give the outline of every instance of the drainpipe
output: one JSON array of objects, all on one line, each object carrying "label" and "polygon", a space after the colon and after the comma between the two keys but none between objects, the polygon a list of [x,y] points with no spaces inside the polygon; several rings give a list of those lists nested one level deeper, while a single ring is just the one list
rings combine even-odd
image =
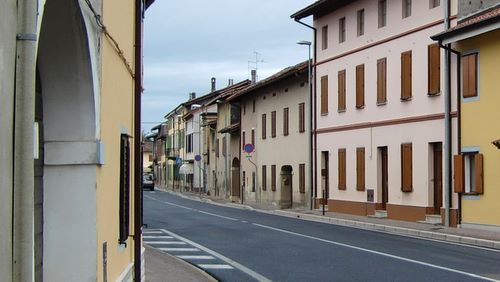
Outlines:
[{"label": "drainpipe", "polygon": [[140,150],[141,152],[141,108],[142,84],[142,46],[143,38],[142,34],[143,26],[143,13],[145,8],[144,5],[143,0],[135,0],[135,37],[134,74],[135,72],[134,81],[134,233],[133,237],[134,243],[134,281],[141,281],[141,258],[142,244],[141,240],[142,226],[141,218],[142,200],[142,167]]},{"label": "drainpipe", "polygon": [[312,87],[313,91],[308,92],[314,97],[309,97],[309,122],[310,120],[309,127],[310,130],[309,135],[310,144],[309,153],[309,158],[310,162],[309,164],[310,172],[309,170],[310,178],[309,184],[310,188],[310,199],[309,208],[312,210],[314,207],[314,200],[317,196],[317,190],[315,186],[316,181],[317,167],[317,159],[315,154],[317,145],[317,138],[316,131],[317,121],[315,113],[316,113],[316,81],[316,60],[317,56],[316,43],[316,39],[317,29],[310,25],[300,21],[299,19],[295,19],[296,22],[305,26],[313,30],[313,42],[314,50],[313,54],[314,60],[313,65],[314,67],[313,78],[309,78],[310,83],[309,87]]},{"label": "drainpipe", "polygon": [[[444,99],[445,129],[444,152],[445,163],[444,167],[445,177],[445,199],[444,203],[445,207],[445,217],[444,222],[446,227],[450,226],[451,186],[452,180],[451,161],[452,157],[451,134],[451,85],[451,76],[450,69],[451,59],[450,44],[447,44],[445,50],[445,58],[444,75],[445,79],[444,88]],[[448,30],[450,27],[450,0],[446,0],[444,3],[444,30]]]},{"label": "drainpipe", "polygon": [[35,101],[35,74],[37,38],[37,14],[38,4],[36,0],[17,0],[16,66],[15,78],[14,135],[14,148],[13,223],[13,281],[32,281],[34,277],[34,171],[34,123]]}]

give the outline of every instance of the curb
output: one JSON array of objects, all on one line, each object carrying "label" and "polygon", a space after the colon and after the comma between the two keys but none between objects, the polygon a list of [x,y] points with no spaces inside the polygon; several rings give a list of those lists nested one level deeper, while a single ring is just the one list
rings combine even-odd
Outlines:
[{"label": "curb", "polygon": [[490,240],[464,236],[443,233],[388,225],[352,220],[329,217],[282,210],[263,210],[254,208],[250,206],[236,203],[220,203],[200,196],[194,197],[171,191],[161,190],[187,199],[194,200],[220,206],[250,210],[263,213],[311,221],[331,224],[361,229],[388,233],[393,234],[422,238],[454,243],[500,250],[500,241]]}]

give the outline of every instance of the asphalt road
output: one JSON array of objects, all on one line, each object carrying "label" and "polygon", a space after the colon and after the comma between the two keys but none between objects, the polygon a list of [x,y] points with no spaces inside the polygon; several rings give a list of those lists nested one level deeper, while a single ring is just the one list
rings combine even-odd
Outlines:
[{"label": "asphalt road", "polygon": [[[210,204],[183,198],[164,192],[144,192],[144,223],[148,225],[146,232],[152,232],[149,241],[162,241],[162,235],[182,243],[164,243],[168,244],[182,244],[173,247],[170,245],[164,250],[202,268],[220,281],[392,281],[500,281],[500,251],[421,239],[283,217],[252,211]],[[157,249],[164,247],[159,243],[151,245]]]}]

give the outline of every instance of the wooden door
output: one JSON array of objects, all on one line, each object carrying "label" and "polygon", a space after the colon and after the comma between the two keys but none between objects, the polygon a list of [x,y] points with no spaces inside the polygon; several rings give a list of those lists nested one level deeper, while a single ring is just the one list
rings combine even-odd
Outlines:
[{"label": "wooden door", "polygon": [[435,143],[433,146],[433,164],[434,186],[434,201],[433,205],[434,209],[434,214],[440,214],[440,210],[442,206],[442,168],[442,143]]},{"label": "wooden door", "polygon": [[387,147],[380,147],[381,159],[381,178],[382,198],[382,207],[385,211],[386,208],[386,204],[388,203],[388,152]]}]

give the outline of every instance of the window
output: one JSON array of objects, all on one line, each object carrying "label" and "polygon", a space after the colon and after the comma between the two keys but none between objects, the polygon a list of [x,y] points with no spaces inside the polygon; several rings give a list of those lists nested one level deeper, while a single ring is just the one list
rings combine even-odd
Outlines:
[{"label": "window", "polygon": [[252,129],[251,134],[251,143],[255,148],[255,131],[256,130]]},{"label": "window", "polygon": [[288,136],[289,134],[289,109],[288,107],[283,109],[283,134],[284,136]]},{"label": "window", "polygon": [[219,145],[219,140],[217,137],[216,142],[215,153],[216,157],[219,157],[219,149],[220,143]]},{"label": "window", "polygon": [[434,95],[440,93],[440,48],[437,43],[428,46],[428,95]]},{"label": "window", "polygon": [[246,171],[244,171],[242,172],[242,176],[243,180],[242,178],[242,183],[243,189],[245,189],[246,183]]},{"label": "window", "polygon": [[340,43],[344,42],[346,38],[345,33],[345,17],[339,19],[339,43]]},{"label": "window", "polygon": [[356,186],[357,191],[364,191],[365,189],[365,149],[364,147],[360,147],[356,149],[356,173],[357,177]]},{"label": "window", "polygon": [[365,93],[364,95],[365,90],[364,83],[365,78],[364,71],[364,65],[365,64],[356,66],[356,108],[360,109],[364,108],[365,103],[364,98]]},{"label": "window", "polygon": [[412,192],[412,143],[405,143],[401,145],[401,190],[404,192]]},{"label": "window", "polygon": [[299,106],[299,132],[301,133],[305,132],[305,103],[300,103]]},{"label": "window", "polygon": [[429,8],[431,9],[439,6],[440,4],[440,0],[429,0]]},{"label": "window", "polygon": [[483,178],[483,155],[476,152],[474,153],[467,153],[460,155],[454,155],[454,190],[456,193],[477,194],[483,194],[484,187]]},{"label": "window", "polygon": [[226,137],[225,135],[222,139],[222,152],[223,156],[226,156],[227,154],[227,146]]},{"label": "window", "polygon": [[463,96],[464,98],[475,97],[478,95],[477,86],[478,75],[477,66],[477,59],[478,53],[468,54],[469,55],[462,56],[462,78]]},{"label": "window", "polygon": [[276,137],[276,111],[272,111],[271,114],[271,137],[274,138]]},{"label": "window", "polygon": [[266,191],[267,187],[267,170],[266,165],[263,165],[262,168],[262,190],[265,191]]},{"label": "window", "polygon": [[246,144],[246,132],[244,131],[242,131],[242,149],[244,149],[244,147]]},{"label": "window", "polygon": [[321,114],[327,114],[328,112],[328,76],[322,76],[321,79]]},{"label": "window", "polygon": [[346,81],[345,70],[342,70],[338,72],[338,112],[342,112],[345,111],[346,107]]},{"label": "window", "polygon": [[254,98],[252,105],[253,114],[254,112],[255,114],[256,106],[256,102]]},{"label": "window", "polygon": [[364,18],[365,16],[364,9],[362,9],[357,11],[357,35],[360,36],[364,34],[364,24],[365,20]]},{"label": "window", "polygon": [[271,189],[272,191],[276,191],[276,165],[272,165],[271,168]]},{"label": "window", "polygon": [[305,164],[299,164],[299,192],[301,193],[305,193]]},{"label": "window", "polygon": [[385,0],[380,0],[378,3],[378,27],[381,28],[386,26],[387,18],[387,1]]},{"label": "window", "polygon": [[262,135],[262,139],[266,139],[266,114],[262,114],[262,127],[261,131]]},{"label": "window", "polygon": [[322,50],[324,50],[328,48],[328,26],[326,25],[322,27]]},{"label": "window", "polygon": [[130,211],[130,173],[131,175],[130,166],[130,145],[129,136],[125,134],[121,134],[120,139],[120,167],[119,196],[119,244],[125,244],[128,239],[129,235]]},{"label": "window", "polygon": [[377,60],[377,105],[381,105],[386,103],[386,98],[387,88],[386,90],[387,82],[387,71],[386,58],[382,58],[382,59]]},{"label": "window", "polygon": [[243,115],[247,114],[246,113],[246,103],[243,103]]},{"label": "window", "polygon": [[402,0],[402,18],[406,18],[411,16],[412,1],[410,0]]},{"label": "window", "polygon": [[252,172],[252,190],[250,191],[255,192],[256,184],[256,173],[254,172]]},{"label": "window", "polygon": [[407,100],[411,99],[412,95],[412,51],[408,51],[401,54],[401,100]]},{"label": "window", "polygon": [[186,151],[187,149],[187,153],[192,153],[193,151],[193,134],[188,134],[186,137],[186,142],[187,146]]},{"label": "window", "polygon": [[342,148],[338,150],[338,189],[341,190],[346,190],[346,148]]}]

